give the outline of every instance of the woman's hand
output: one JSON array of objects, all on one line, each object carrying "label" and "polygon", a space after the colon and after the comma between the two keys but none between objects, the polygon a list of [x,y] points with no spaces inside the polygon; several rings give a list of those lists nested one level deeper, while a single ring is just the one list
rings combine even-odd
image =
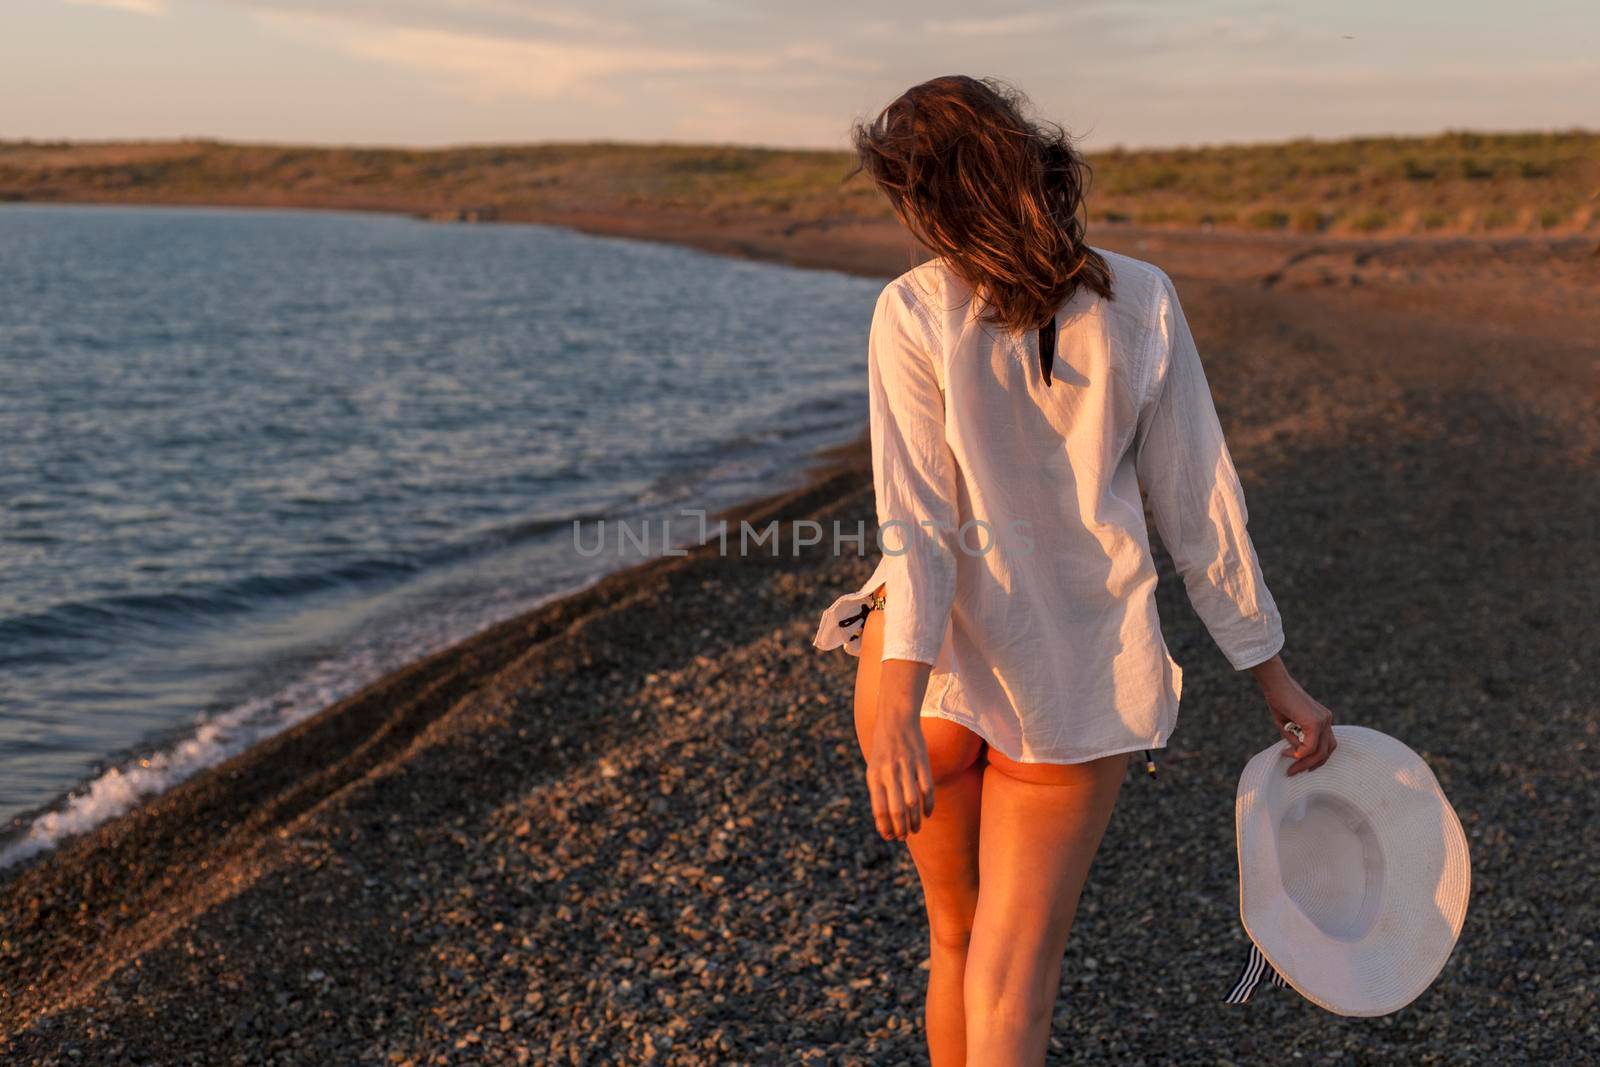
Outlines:
[{"label": "woman's hand", "polygon": [[1337,747],[1331,711],[1309,695],[1289,673],[1278,655],[1250,669],[1260,687],[1279,732],[1291,745],[1284,754],[1295,758],[1285,773],[1292,775],[1316,769],[1326,762]]},{"label": "woman's hand", "polygon": [[878,704],[866,773],[875,824],[885,840],[903,839],[920,829],[923,818],[933,813],[934,789],[931,767],[921,726],[920,708],[930,669],[928,664],[902,660],[884,660],[879,678]]},{"label": "woman's hand", "polygon": [[885,840],[903,839],[920,829],[923,817],[933,812],[933,781],[925,739],[920,728],[920,716],[892,716],[879,714],[874,731],[871,757],[868,761],[866,773],[876,827]]}]

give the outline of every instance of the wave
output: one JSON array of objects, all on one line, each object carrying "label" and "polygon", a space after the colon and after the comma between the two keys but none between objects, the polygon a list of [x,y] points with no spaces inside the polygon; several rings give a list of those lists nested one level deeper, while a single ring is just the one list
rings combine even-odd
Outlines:
[{"label": "wave", "polygon": [[602,577],[597,573],[567,587],[501,609],[490,616],[465,619],[408,644],[373,645],[352,649],[318,662],[295,681],[267,695],[254,698],[207,717],[191,733],[154,752],[114,764],[48,809],[20,818],[18,829],[0,837],[0,869],[6,869],[54,847],[62,840],[90,830],[190,778],[303,721],[392,671],[497,623],[583,589]]},{"label": "wave", "polygon": [[[118,636],[170,636],[171,627],[259,609],[265,602],[414,576],[438,567],[550,537],[578,523],[593,523],[706,499],[705,492],[783,482],[795,469],[793,452],[777,443],[833,435],[860,422],[859,413],[836,401],[815,399],[788,408],[769,424],[701,451],[677,469],[659,474],[640,491],[573,513],[523,519],[482,529],[421,550],[367,556],[327,568],[276,575],[254,574],[201,589],[104,597],[58,605],[46,611],[0,621],[0,665],[83,656],[82,641],[113,641]],[[14,830],[0,834],[0,869],[10,868],[52,848],[64,839],[86,832],[321,711],[391,671],[497,622],[599,580],[596,573],[573,586],[487,617],[464,619],[421,640],[347,649],[308,668],[291,684],[209,715],[188,734],[138,757],[119,760],[48,808],[18,819]]]},{"label": "wave", "polygon": [[200,589],[114,595],[60,603],[42,611],[0,619],[0,667],[65,660],[82,651],[69,647],[86,641],[101,644],[144,632],[169,633],[173,627],[255,611],[268,602],[406,578],[435,567],[536,539],[570,527],[573,522],[591,522],[606,515],[584,512],[555,517],[518,521],[424,550],[358,558],[327,568],[280,574],[249,574]]}]

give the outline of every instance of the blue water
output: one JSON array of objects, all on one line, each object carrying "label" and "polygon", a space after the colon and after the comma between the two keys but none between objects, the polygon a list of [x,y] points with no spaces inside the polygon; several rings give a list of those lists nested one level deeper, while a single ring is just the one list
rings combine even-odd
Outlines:
[{"label": "blue water", "polygon": [[878,281],[727,259],[661,244],[594,237],[546,226],[443,226],[397,217],[333,213],[12,205],[0,207],[0,827],[9,837],[0,865],[40,850],[304,717],[397,666],[632,561],[612,551],[592,559],[575,551],[572,519],[631,518],[682,506],[721,507],[800,480],[816,448],[854,436],[865,423],[864,344]]}]

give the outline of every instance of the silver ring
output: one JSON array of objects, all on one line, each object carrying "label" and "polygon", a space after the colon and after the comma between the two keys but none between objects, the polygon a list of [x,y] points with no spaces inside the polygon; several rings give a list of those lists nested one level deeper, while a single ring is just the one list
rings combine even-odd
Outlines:
[{"label": "silver ring", "polygon": [[1303,730],[1297,723],[1291,722],[1287,722],[1283,729],[1294,736],[1299,743],[1304,743],[1305,739],[1305,735]]}]

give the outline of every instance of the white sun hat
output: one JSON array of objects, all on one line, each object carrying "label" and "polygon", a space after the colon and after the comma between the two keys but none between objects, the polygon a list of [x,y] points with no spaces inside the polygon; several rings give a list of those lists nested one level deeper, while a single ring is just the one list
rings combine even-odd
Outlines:
[{"label": "white sun hat", "polygon": [[1287,984],[1315,1004],[1343,1016],[1379,1016],[1398,1010],[1419,996],[1440,973],[1461,931],[1469,898],[1470,866],[1466,838],[1458,818],[1424,759],[1400,741],[1373,729],[1336,724],[1337,749],[1320,768],[1290,777],[1281,742],[1253,756],[1241,775],[1235,800],[1241,920],[1253,943],[1251,959],[1227,1000],[1242,1003],[1270,968],[1273,984]]}]

